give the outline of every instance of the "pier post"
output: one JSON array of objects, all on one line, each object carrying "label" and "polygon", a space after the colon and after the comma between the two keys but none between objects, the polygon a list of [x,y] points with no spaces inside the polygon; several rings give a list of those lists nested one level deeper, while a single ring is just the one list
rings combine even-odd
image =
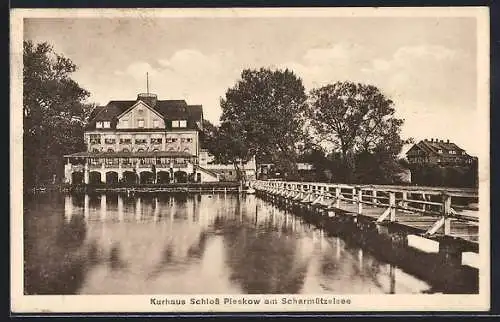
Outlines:
[{"label": "pier post", "polygon": [[446,235],[450,235],[451,231],[451,218],[449,217],[451,213],[451,196],[445,193],[444,195],[443,193],[443,207],[442,207],[444,222],[444,234]]},{"label": "pier post", "polygon": [[340,208],[340,201],[341,193],[341,189],[340,187],[336,187],[335,189],[336,203],[336,208]]},{"label": "pier post", "polygon": [[403,191],[402,194],[402,207],[407,208],[408,206],[408,201],[407,203],[408,197],[408,193],[407,191]]},{"label": "pier post", "polygon": [[373,189],[375,190],[372,190],[372,202],[375,207],[377,207],[378,202],[377,195],[377,190]]},{"label": "pier post", "polygon": [[89,183],[89,174],[88,163],[85,163],[84,168],[84,183],[87,184]]},{"label": "pier post", "polygon": [[390,193],[389,191],[389,198],[390,216],[390,222],[394,222],[396,219],[396,213],[395,215],[396,209],[396,203],[395,192],[391,191]]},{"label": "pier post", "polygon": [[362,214],[362,191],[361,187],[358,187],[357,190],[357,214],[360,215]]}]

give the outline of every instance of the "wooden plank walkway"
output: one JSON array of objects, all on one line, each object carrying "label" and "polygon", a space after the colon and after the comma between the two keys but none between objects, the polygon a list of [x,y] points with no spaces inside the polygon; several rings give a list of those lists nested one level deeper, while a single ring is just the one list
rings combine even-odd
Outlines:
[{"label": "wooden plank walkway", "polygon": [[[414,212],[405,212],[396,210],[395,222],[399,224],[407,226],[423,233],[429,230],[434,224],[437,221],[438,217],[434,215],[425,215]],[[477,223],[460,221],[462,220],[451,219],[451,230],[449,236],[464,239],[473,242],[478,242],[478,227]],[[362,212],[361,216],[371,218],[376,221],[384,212],[386,208],[371,206],[370,207],[364,206]],[[358,210],[358,206],[355,203],[341,202],[339,210],[346,212],[354,216]],[[443,233],[437,233],[434,235],[443,235]]]},{"label": "wooden plank walkway", "polygon": [[395,186],[366,185],[356,186],[341,184],[309,183],[301,182],[257,181],[252,183],[252,187],[259,191],[298,203],[320,207],[334,212],[339,211],[347,215],[364,217],[376,221],[390,221],[409,228],[419,234],[424,235],[440,236],[444,235],[464,240],[473,243],[479,243],[479,212],[477,206],[478,192],[473,189]]}]

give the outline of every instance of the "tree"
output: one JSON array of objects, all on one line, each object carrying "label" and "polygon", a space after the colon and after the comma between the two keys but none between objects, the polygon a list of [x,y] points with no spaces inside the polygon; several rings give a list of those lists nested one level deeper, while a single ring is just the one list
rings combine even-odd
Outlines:
[{"label": "tree", "polygon": [[241,78],[233,87],[228,89],[221,103],[222,111],[220,133],[228,145],[226,151],[228,159],[247,161],[254,155],[258,162],[270,162],[289,174],[296,171],[295,163],[296,157],[295,145],[303,138],[304,112],[306,101],[305,90],[301,80],[291,70],[271,70],[262,68],[258,70],[247,69],[242,71]]},{"label": "tree", "polygon": [[220,146],[218,141],[219,139],[219,128],[204,118],[203,123],[203,129],[200,133],[200,142],[202,147],[215,157],[216,162],[220,162]]},{"label": "tree", "polygon": [[402,139],[400,133],[404,120],[395,117],[395,110],[393,106],[393,101],[389,99],[375,86],[349,82],[339,82],[311,90],[310,96],[309,115],[314,132],[320,141],[326,141],[333,145],[335,151],[339,152],[346,169],[344,180],[349,181],[355,181],[356,164],[359,159],[359,154],[364,153],[366,162],[366,154],[377,154],[379,159],[383,159],[386,164],[388,160],[396,161],[396,157],[403,145],[409,141]]},{"label": "tree", "polygon": [[68,59],[54,52],[52,46],[45,42],[36,44],[30,41],[24,41],[23,60],[23,126],[24,130],[23,139],[24,184],[25,188],[37,185],[56,176],[61,178],[63,173],[62,156],[83,149],[85,145],[83,139],[84,128],[93,105],[82,103],[90,94],[69,77],[76,70],[76,66]]}]

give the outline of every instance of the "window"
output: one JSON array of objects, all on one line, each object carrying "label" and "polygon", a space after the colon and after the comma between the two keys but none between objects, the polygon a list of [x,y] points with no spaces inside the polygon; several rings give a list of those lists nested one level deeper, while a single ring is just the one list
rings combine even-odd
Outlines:
[{"label": "window", "polygon": [[177,128],[181,125],[179,125],[179,121],[172,121],[172,126],[173,128]]},{"label": "window", "polygon": [[172,138],[172,140],[171,138],[172,142],[177,142],[177,138]]},{"label": "window", "polygon": [[185,120],[180,120],[179,123],[179,127],[183,128],[187,127],[187,121]]},{"label": "window", "polygon": [[121,151],[124,152],[130,152],[129,149],[125,148]]},{"label": "window", "polygon": [[137,152],[144,152],[144,149],[138,149]]},{"label": "window", "polygon": [[147,139],[143,138],[136,138],[135,140],[135,144],[145,144],[147,143]]},{"label": "window", "polygon": [[141,115],[143,115],[144,114],[144,110],[141,108],[138,109],[138,114]]},{"label": "window", "polygon": [[438,153],[442,153],[444,152],[440,149],[439,148]]},{"label": "window", "polygon": [[93,148],[92,152],[96,153],[100,151],[98,149],[94,149]]},{"label": "window", "polygon": [[103,123],[104,127],[105,128],[110,128],[110,121],[104,121],[104,125]]},{"label": "window", "polygon": [[97,122],[96,123],[96,128],[103,128],[103,122],[99,122],[101,121]]},{"label": "window", "polygon": [[122,121],[121,119],[122,127],[127,128],[129,127],[129,120],[127,119],[123,119]]},{"label": "window", "polygon": [[185,138],[181,138],[181,143],[183,143],[187,140]]},{"label": "window", "polygon": [[96,134],[91,134],[90,137],[90,144],[100,144],[101,142],[101,140],[100,135]]},{"label": "window", "polygon": [[153,126],[154,128],[158,128],[160,127],[160,123],[159,120],[155,119],[153,121]]},{"label": "window", "polygon": [[232,175],[232,171],[229,171],[229,175]]},{"label": "window", "polygon": [[121,138],[120,140],[120,144],[131,144],[132,142],[131,138]]},{"label": "window", "polygon": [[192,142],[192,138],[186,138],[186,142]]},{"label": "window", "polygon": [[110,148],[106,151],[109,152],[113,152],[115,151],[111,148]]},{"label": "window", "polygon": [[139,119],[138,122],[138,127],[140,128],[144,128],[144,120],[143,119]]},{"label": "window", "polygon": [[116,141],[115,138],[105,138],[105,144],[115,144]]},{"label": "window", "polygon": [[151,138],[151,144],[162,144],[162,138]]}]

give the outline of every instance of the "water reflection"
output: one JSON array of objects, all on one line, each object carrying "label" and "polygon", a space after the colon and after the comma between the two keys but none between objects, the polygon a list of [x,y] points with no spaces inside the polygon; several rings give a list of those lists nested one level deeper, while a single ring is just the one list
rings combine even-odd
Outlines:
[{"label": "water reflection", "polygon": [[415,293],[428,291],[428,285],[393,266],[379,261],[369,254],[337,237],[327,237],[323,231],[303,222],[297,217],[251,195],[215,194],[177,194],[145,195],[133,197],[117,194],[94,194],[90,195],[69,195],[48,199],[40,198],[29,203],[25,213],[26,294],[79,294],[231,293]]}]

